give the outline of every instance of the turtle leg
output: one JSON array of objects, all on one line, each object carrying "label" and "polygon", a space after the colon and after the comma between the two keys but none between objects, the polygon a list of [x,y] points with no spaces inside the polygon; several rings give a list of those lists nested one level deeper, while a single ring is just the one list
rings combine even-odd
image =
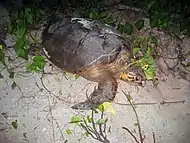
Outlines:
[{"label": "turtle leg", "polygon": [[98,88],[94,90],[88,98],[83,102],[78,103],[71,107],[72,109],[83,110],[88,110],[96,108],[100,105],[105,102],[110,102],[114,100],[117,90],[118,84],[117,85],[117,80],[114,78],[110,76],[109,79],[107,76],[106,80],[104,77],[103,79],[99,81],[98,86]]}]

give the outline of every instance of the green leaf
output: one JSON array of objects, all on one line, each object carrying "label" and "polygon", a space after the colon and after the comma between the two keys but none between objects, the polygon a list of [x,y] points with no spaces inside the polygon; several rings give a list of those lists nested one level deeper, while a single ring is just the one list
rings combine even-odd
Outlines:
[{"label": "green leaf", "polygon": [[74,78],[77,79],[80,77],[79,75],[75,74],[74,73]]},{"label": "green leaf", "polygon": [[149,67],[149,65],[147,64],[142,64],[141,66],[144,71],[148,69]]},{"label": "green leaf", "polygon": [[33,59],[33,61],[39,62],[43,62],[44,64],[45,60],[44,57],[40,56],[35,56]]},{"label": "green leaf", "polygon": [[89,137],[89,133],[87,132],[84,133],[86,137]]},{"label": "green leaf", "polygon": [[87,119],[88,123],[92,123],[92,116],[91,118],[88,114],[87,117]]},{"label": "green leaf", "polygon": [[153,16],[153,14],[150,18],[150,24],[151,28],[159,27],[158,26],[158,20],[157,16]]},{"label": "green leaf", "polygon": [[149,46],[146,52],[143,57],[146,58],[148,58],[149,57],[151,52],[151,48]]},{"label": "green leaf", "polygon": [[126,23],[124,24],[119,24],[118,27],[118,31],[123,34],[125,33],[126,34],[131,35],[133,31],[133,27],[130,23]]},{"label": "green leaf", "polygon": [[37,72],[37,73],[42,71],[44,69],[45,65],[46,62],[44,57],[40,56],[36,56],[33,58],[33,62],[31,64],[27,65],[27,69],[28,71],[32,71]]},{"label": "green leaf", "polygon": [[20,24],[19,28],[18,26],[17,29],[13,29],[15,30],[14,33],[15,37],[18,39],[22,38],[25,34],[27,30],[27,29],[23,27],[26,27],[26,24],[23,22],[18,24]]},{"label": "green leaf", "polygon": [[171,21],[169,18],[169,15],[167,13],[158,11],[154,11],[151,15],[150,20],[150,25],[153,29],[154,27],[163,28],[167,28],[169,25],[170,27]]},{"label": "green leaf", "polygon": [[144,26],[144,20],[142,19],[135,22],[136,29],[137,28],[139,30],[141,30]]},{"label": "green leaf", "polygon": [[133,55],[136,55],[140,50],[140,48],[133,48]]},{"label": "green leaf", "polygon": [[82,118],[78,116],[72,116],[70,123],[77,123],[82,122]]},{"label": "green leaf", "polygon": [[129,35],[131,35],[133,31],[133,27],[130,23],[126,23],[124,26],[124,32]]},{"label": "green leaf", "polygon": [[71,130],[70,129],[66,129],[66,134],[69,135],[71,134]]},{"label": "green leaf", "polygon": [[12,90],[13,88],[14,90],[17,85],[14,81],[11,86]]},{"label": "green leaf", "polygon": [[99,16],[98,12],[91,12],[89,15],[90,19],[100,19],[100,14]]},{"label": "green leaf", "polygon": [[28,69],[26,70],[32,72],[33,71],[39,73],[37,72],[41,72],[37,69],[39,68],[33,64],[32,62],[31,64],[27,65],[26,69]]},{"label": "green leaf", "polygon": [[97,114],[99,113],[98,110],[94,109],[94,113]]},{"label": "green leaf", "polygon": [[5,63],[5,55],[3,49],[3,45],[0,45],[0,61],[3,65],[7,65]]},{"label": "green leaf", "polygon": [[99,14],[100,16],[100,18],[104,18],[108,16],[108,12],[106,11],[104,11]]},{"label": "green leaf", "polygon": [[22,48],[21,48],[17,50],[17,53],[19,57],[24,59],[27,60],[28,60],[28,51],[26,49]]},{"label": "green leaf", "polygon": [[147,63],[150,65],[153,65],[155,63],[155,59],[151,56],[147,59]]},{"label": "green leaf", "polygon": [[24,13],[26,14],[24,15],[26,19],[28,24],[32,24],[34,19],[34,13],[33,9],[28,8],[24,10],[26,11]]},{"label": "green leaf", "polygon": [[37,63],[35,65],[40,69],[42,70],[44,68],[45,64],[45,58],[41,56],[35,56],[33,59],[34,63]]},{"label": "green leaf", "polygon": [[123,30],[124,25],[122,24],[118,24],[117,30],[121,33],[124,33]]},{"label": "green leaf", "polygon": [[156,69],[155,69],[152,67],[151,67],[146,70],[144,72],[147,80],[151,80],[155,78],[156,74]]},{"label": "green leaf", "polygon": [[110,24],[110,25],[114,23],[114,19],[112,15],[110,13],[110,15],[105,18],[104,17],[105,23]]},{"label": "green leaf", "polygon": [[89,14],[89,18],[92,19],[94,18],[94,16],[93,12]]},{"label": "green leaf", "polygon": [[18,56],[26,60],[28,60],[28,52],[25,48],[25,41],[24,37],[21,38],[16,41],[15,48],[15,50]]},{"label": "green leaf", "polygon": [[18,123],[16,119],[14,122],[13,120],[11,124],[14,129],[17,129],[18,127]]},{"label": "green leaf", "polygon": [[112,103],[108,102],[104,102],[103,104],[99,105],[98,109],[102,112],[104,112],[104,111],[112,113],[114,116],[115,114],[115,110],[112,105]]},{"label": "green leaf", "polygon": [[103,119],[99,119],[96,123],[100,125],[104,124],[105,122],[105,120]]}]

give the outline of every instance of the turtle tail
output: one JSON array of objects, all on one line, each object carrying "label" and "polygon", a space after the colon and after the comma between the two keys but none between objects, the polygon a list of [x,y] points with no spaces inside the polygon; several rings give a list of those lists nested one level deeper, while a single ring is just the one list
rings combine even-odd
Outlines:
[{"label": "turtle tail", "polygon": [[71,107],[72,109],[81,110],[88,110],[97,108],[97,107],[105,102],[112,102],[115,98],[115,97],[117,90],[118,86],[117,81],[115,78],[111,77],[110,77],[106,79],[103,79],[103,80],[99,82],[98,87],[99,88],[95,89],[94,90],[89,97],[86,98],[88,99],[83,102],[78,103]]}]

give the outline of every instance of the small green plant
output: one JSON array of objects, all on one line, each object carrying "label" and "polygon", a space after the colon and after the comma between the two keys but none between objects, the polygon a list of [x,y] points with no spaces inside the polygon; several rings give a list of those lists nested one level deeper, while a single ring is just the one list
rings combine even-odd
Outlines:
[{"label": "small green plant", "polygon": [[[71,117],[71,121],[69,123],[73,125],[73,124],[78,127],[83,131],[83,135],[86,137],[92,136],[91,137],[94,139],[104,143],[109,143],[109,140],[107,138],[107,132],[110,131],[106,129],[107,125],[108,118],[105,118],[104,116],[104,112],[108,111],[113,113],[113,110],[111,107],[111,103],[109,104],[105,102],[105,103],[99,106],[98,109],[92,109],[91,115],[81,116],[73,116]],[[72,134],[72,130],[70,129],[66,129],[65,131],[67,135],[71,135]],[[95,114],[101,117],[97,118],[95,116]],[[109,110],[110,108],[112,109],[110,110]],[[104,108],[105,106],[105,110]]]},{"label": "small green plant", "polygon": [[154,57],[153,48],[154,48],[153,46],[155,43],[156,42],[154,38],[152,37],[136,36],[132,41],[133,55],[136,59],[132,62],[132,64],[136,64],[141,67],[145,74],[147,80],[154,80],[156,75],[155,59]]},{"label": "small green plant", "polygon": [[8,27],[8,31],[16,40],[16,42],[14,46],[15,48],[16,54],[17,52],[18,57],[20,57],[26,60],[28,60],[28,55],[29,41],[28,36],[29,38],[29,29],[32,27],[36,26],[40,24],[42,15],[41,11],[35,8],[22,8],[15,12],[11,13],[11,22],[10,22]]},{"label": "small green plant", "polygon": [[134,31],[135,27],[139,32],[144,26],[144,20],[143,19],[139,19],[139,20],[129,23],[130,22],[120,23],[117,25],[117,30],[122,34],[125,36],[127,34],[128,35],[132,35],[133,34],[135,30]]},{"label": "small green plant", "polygon": [[83,9],[81,11],[81,15],[86,18],[88,18],[92,20],[96,20],[107,24],[115,26],[115,21],[111,12],[105,7],[101,8],[97,8]]},{"label": "small green plant", "polygon": [[34,56],[32,61],[33,62],[27,65],[27,70],[29,71],[33,71],[39,73],[37,72],[42,72],[42,71],[44,68],[46,62],[44,57],[40,56]]},{"label": "small green plant", "polygon": [[94,20],[98,20],[107,24],[111,24],[110,25],[114,24],[114,22],[115,22],[111,13],[110,13],[106,10],[102,11],[96,11],[92,12],[89,14],[89,18]]},{"label": "small green plant", "polygon": [[133,31],[133,27],[132,24],[131,24],[127,22],[123,24],[118,24],[118,26],[117,30],[122,34],[124,34],[131,35]]},{"label": "small green plant", "polygon": [[[151,51],[151,49],[149,46],[148,48],[144,55],[138,60],[137,59],[137,64],[142,68],[145,74],[147,80],[153,80],[155,78],[156,74],[156,67],[154,66],[155,64],[155,59],[150,55]],[[140,48],[137,49],[136,47],[136,50],[140,51]]]},{"label": "small green plant", "polygon": [[5,68],[9,73],[9,78],[14,78],[15,74],[14,69],[15,69],[14,65],[14,61],[15,61],[19,58],[21,58],[27,65],[27,71],[30,71],[41,72],[45,65],[45,60],[44,58],[40,56],[36,56],[32,59],[32,63],[30,65],[29,62],[29,53],[29,49],[31,46],[31,44],[35,45],[36,44],[40,41],[31,35],[30,30],[38,28],[43,21],[42,14],[43,16],[43,11],[42,11],[37,8],[29,8],[25,7],[15,11],[14,9],[10,14],[10,21],[8,24],[8,33],[12,36],[15,41],[15,43],[13,47],[16,53],[15,57],[13,58],[9,55],[5,55],[7,49],[2,45],[0,45],[0,61],[3,66],[4,66],[1,71],[2,72]]},{"label": "small green plant", "polygon": [[14,120],[14,122],[13,120],[11,124],[14,129],[17,129],[18,128],[18,124],[17,120]]},{"label": "small green plant", "polygon": [[136,21],[135,24],[134,24],[137,29],[137,30],[141,30],[144,26],[144,20],[142,19],[140,19]]}]

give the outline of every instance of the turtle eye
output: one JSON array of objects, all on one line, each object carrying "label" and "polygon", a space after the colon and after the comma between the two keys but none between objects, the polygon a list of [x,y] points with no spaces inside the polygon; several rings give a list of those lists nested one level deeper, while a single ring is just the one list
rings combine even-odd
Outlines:
[{"label": "turtle eye", "polygon": [[141,81],[142,80],[140,76],[135,76],[134,79],[136,81]]}]

